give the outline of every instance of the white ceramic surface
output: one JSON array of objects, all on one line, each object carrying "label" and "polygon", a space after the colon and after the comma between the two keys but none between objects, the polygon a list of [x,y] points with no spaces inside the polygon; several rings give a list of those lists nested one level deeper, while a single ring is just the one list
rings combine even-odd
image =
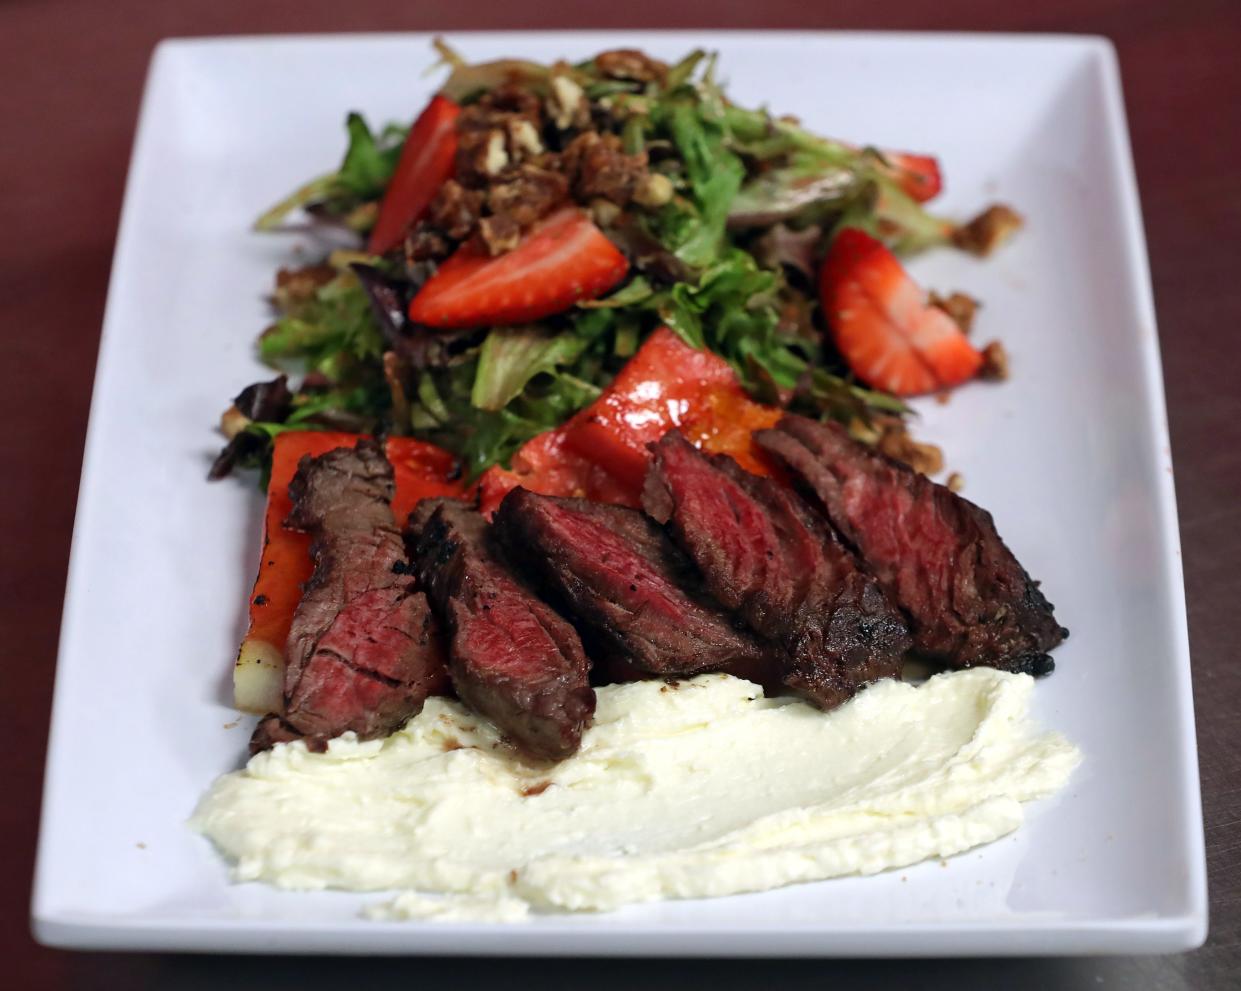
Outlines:
[{"label": "white ceramic surface", "polygon": [[274,268],[291,260],[304,238],[250,234],[251,218],[298,183],[339,161],[345,112],[359,108],[373,121],[411,118],[433,89],[426,36],[361,36],[164,42],[152,62],[121,223],[90,421],[62,632],[33,913],[36,935],[46,943],[79,947],[320,952],[775,955],[919,955],[1176,951],[1202,942],[1206,924],[1205,873],[1180,557],[1154,315],[1115,58],[1106,41],[1071,37],[830,34],[463,34],[450,38],[470,59],[583,57],[602,48],[633,44],[669,58],[699,44],[715,48],[735,99],[799,115],[811,129],[861,142],[939,154],[948,182],[939,209],[962,216],[997,197],[1017,205],[1030,219],[1019,239],[986,263],[946,250],[915,260],[912,271],[929,286],[965,289],[985,301],[975,334],[1004,341],[1013,361],[1010,383],[961,389],[947,405],[924,404],[922,434],[941,443],[971,498],[992,510],[1001,532],[1043,586],[1074,635],[1056,654],[1058,672],[1037,687],[1037,715],[1083,747],[1085,762],[1062,797],[1035,807],[1019,834],[945,863],[722,900],[644,905],[601,916],[540,918],[520,926],[364,922],[357,911],[377,896],[284,893],[229,882],[225,864],[184,822],[212,777],[240,763],[252,723],[229,707],[229,673],[256,559],[261,498],[248,481],[207,485],[203,476],[219,441],[211,426],[231,395],[261,374],[252,349]]}]

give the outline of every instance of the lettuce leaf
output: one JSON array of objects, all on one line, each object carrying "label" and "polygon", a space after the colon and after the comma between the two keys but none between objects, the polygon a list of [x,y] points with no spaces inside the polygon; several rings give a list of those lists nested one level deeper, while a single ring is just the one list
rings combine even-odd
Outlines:
[{"label": "lettuce leaf", "polygon": [[[926,212],[893,182],[877,152],[815,136],[790,120],[728,104],[714,74],[714,56],[693,52],[652,83],[597,78],[588,62],[574,71],[592,98],[609,97],[601,125],[619,134],[628,153],[650,152],[651,167],[672,182],[674,197],[661,206],[636,204],[626,214],[629,227],[608,233],[636,240],[634,275],[617,290],[532,326],[492,329],[461,343],[448,361],[411,360],[402,366],[401,402],[396,410],[382,372],[385,347],[400,351],[404,343],[390,332],[386,342],[363,289],[348,271],[317,290],[309,302],[280,319],[261,337],[260,354],[270,364],[294,363],[319,374],[282,424],[254,423],[255,435],[329,422],[371,422],[375,428],[414,433],[457,452],[471,477],[495,463],[506,464],[520,444],[563,421],[595,398],[651,331],[664,323],[691,345],[723,355],[752,394],[763,400],[846,422],[906,410],[897,399],[857,387],[824,334],[809,274],[792,274],[760,244],[763,234],[784,221],[797,231],[812,223],[825,240],[845,223],[865,228],[903,252],[944,243],[952,226]],[[311,215],[364,230],[398,162],[406,130],[390,126],[376,133],[358,113],[347,118],[348,148],[338,169],[307,184],[261,219],[260,226],[275,226],[291,209],[307,206]],[[545,91],[549,68],[510,61],[470,67],[445,49],[453,73],[445,90],[464,102],[504,80],[517,81],[537,93]]]},{"label": "lettuce leaf", "polygon": [[710,127],[696,104],[679,101],[671,105],[668,126],[673,141],[682,157],[693,193],[697,221],[688,227],[686,237],[673,247],[674,253],[687,264],[697,268],[705,267],[716,259],[723,245],[725,229],[730,207],[744,180],[745,170],[739,158],[724,147],[723,134],[718,128]]},{"label": "lettuce leaf", "polygon": [[537,326],[492,329],[481,348],[471,394],[471,404],[480,410],[497,411],[506,406],[523,391],[529,381],[539,374],[554,372],[557,367],[572,363],[586,347],[587,341],[569,332],[550,334]]},{"label": "lettuce leaf", "polygon": [[363,200],[377,198],[383,194],[399,160],[405,136],[404,130],[390,125],[378,136],[374,135],[362,115],[352,111],[347,118],[346,125],[349,136],[349,145],[335,180],[337,186]]},{"label": "lettuce leaf", "polygon": [[316,290],[313,300],[300,308],[297,316],[282,317],[259,338],[260,356],[265,363],[275,366],[297,360],[337,381],[341,376],[342,358],[358,363],[372,363],[382,355],[384,344],[382,334],[374,319],[366,292],[352,273],[344,273]]},{"label": "lettuce leaf", "polygon": [[355,112],[348,114],[346,125],[349,141],[343,161],[337,171],[313,179],[263,213],[254,223],[256,231],[276,229],[290,212],[312,204],[322,204],[329,215],[346,216],[361,204],[381,197],[396,167],[409,128],[393,124],[386,125],[378,135],[372,132],[362,115]]}]

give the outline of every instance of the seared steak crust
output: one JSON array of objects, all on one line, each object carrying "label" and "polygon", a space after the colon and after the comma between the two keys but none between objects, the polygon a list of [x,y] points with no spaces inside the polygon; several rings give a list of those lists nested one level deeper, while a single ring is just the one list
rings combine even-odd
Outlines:
[{"label": "seared steak crust", "polygon": [[601,656],[621,657],[639,668],[657,674],[689,674],[745,662],[762,662],[772,651],[734,623],[731,617],[702,594],[691,564],[680,554],[657,525],[637,510],[576,499],[553,498],[517,488],[506,496],[493,520],[497,534],[515,562],[519,562],[539,588],[565,607]]},{"label": "seared steak crust", "polygon": [[310,551],[316,568],[305,587],[287,639],[284,684],[285,716],[269,716],[259,724],[250,742],[254,753],[280,741],[303,738],[312,750],[323,750],[328,740],[350,729],[363,739],[385,736],[417,712],[426,696],[447,687],[444,664],[426,598],[402,572],[404,547],[389,507],[394,487],[392,469],[378,443],[366,440],[353,449],[340,448],[316,458],[304,457],[289,488],[294,508],[285,524],[313,535]]},{"label": "seared steak crust", "polygon": [[956,667],[988,666],[1036,674],[1050,673],[1055,664],[1047,654],[1069,634],[1055,620],[1053,609],[997,533],[990,514],[946,488],[851,439],[842,427],[788,415],[774,429],[757,432],[756,441],[814,492],[834,526],[857,551],[910,619],[915,650],[931,659]]},{"label": "seared steak crust", "polygon": [[476,711],[490,717],[509,738],[534,755],[558,760],[573,753],[595,709],[595,696],[587,681],[589,664],[576,631],[565,620],[517,581],[492,543],[488,525],[479,513],[454,499],[424,500],[411,516],[407,531],[415,570],[450,635],[449,668],[457,694]]},{"label": "seared steak crust", "polygon": [[899,674],[902,658],[911,641],[902,616],[877,583],[823,521],[796,494],[775,481],[748,473],[727,455],[707,455],[693,447],[678,431],[669,431],[654,448],[654,459],[644,486],[644,507],[658,522],[665,523],[675,542],[694,561],[709,592],[725,606],[738,612],[753,631],[782,645],[787,655],[783,683],[827,709],[844,702],[866,683]]}]

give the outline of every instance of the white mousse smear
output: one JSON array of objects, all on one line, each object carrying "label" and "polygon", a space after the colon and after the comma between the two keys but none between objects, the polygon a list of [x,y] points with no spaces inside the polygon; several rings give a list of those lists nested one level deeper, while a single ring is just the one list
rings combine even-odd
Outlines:
[{"label": "white mousse smear", "polygon": [[369,913],[380,918],[520,919],[523,903],[543,911],[605,910],[633,902],[726,895],[851,874],[867,874],[962,852],[1013,831],[1023,821],[1022,802],[1049,795],[1064,785],[1081,756],[1061,735],[1040,731],[1027,715],[1032,678],[981,668],[938,675],[919,687],[895,681],[877,683],[837,710],[825,714],[799,700],[765,698],[758,685],[716,673],[673,684],[650,681],[601,688],[596,716],[576,755],[555,765],[524,759],[501,740],[493,726],[450,699],[434,698],[401,730],[382,741],[359,742],[349,733],[315,755],[300,743],[279,745],[214,783],[191,821],[235,864],[235,877],[296,889],[393,890],[471,895],[438,901],[411,894]]}]

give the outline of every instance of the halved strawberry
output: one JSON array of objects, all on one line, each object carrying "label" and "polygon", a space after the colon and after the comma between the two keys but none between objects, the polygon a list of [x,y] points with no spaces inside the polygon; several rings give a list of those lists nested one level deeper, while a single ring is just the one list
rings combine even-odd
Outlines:
[{"label": "halved strawberry", "polygon": [[939,193],[943,186],[941,174],[937,160],[931,156],[902,152],[885,151],[881,152],[888,165],[888,172],[908,195],[919,203],[929,200]]},{"label": "halved strawberry", "polygon": [[579,300],[596,298],[611,288],[627,273],[626,259],[580,209],[564,208],[539,223],[512,252],[492,258],[469,242],[448,259],[412,300],[408,314],[413,322],[427,326],[453,328],[520,323],[539,319],[566,310]]},{"label": "halved strawberry", "polygon": [[836,236],[820,273],[820,297],[838,350],[857,376],[871,386],[905,397],[955,386],[976,376],[984,359],[945,311],[930,305],[926,295],[884,245],[858,229],[848,227]]},{"label": "halved strawberry", "polygon": [[437,94],[422,112],[411,128],[403,147],[397,166],[389,183],[368,241],[367,250],[373,254],[382,254],[399,244],[410,226],[422,217],[443,184],[453,174],[457,147],[456,124],[461,108],[453,101]]}]

